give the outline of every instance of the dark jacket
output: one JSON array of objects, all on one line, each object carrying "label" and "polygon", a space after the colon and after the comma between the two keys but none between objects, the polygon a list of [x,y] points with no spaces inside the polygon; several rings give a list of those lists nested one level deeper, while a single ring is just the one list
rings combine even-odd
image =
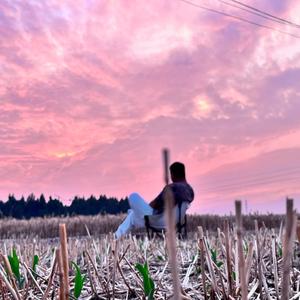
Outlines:
[{"label": "dark jacket", "polygon": [[150,204],[151,206],[154,210],[153,214],[159,214],[163,212],[165,207],[164,202],[164,191],[168,186],[171,190],[173,194],[174,202],[174,206],[183,202],[187,202],[191,203],[194,199],[194,192],[191,186],[186,182],[175,182],[177,183],[172,183],[165,187],[162,191]]}]

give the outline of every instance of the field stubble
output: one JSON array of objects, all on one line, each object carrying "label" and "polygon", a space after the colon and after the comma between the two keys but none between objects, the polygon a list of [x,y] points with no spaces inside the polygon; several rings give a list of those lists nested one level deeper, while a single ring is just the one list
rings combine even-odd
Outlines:
[{"label": "field stubble", "polygon": [[[166,240],[157,238],[150,240],[146,237],[138,238],[134,235],[116,242],[108,232],[113,232],[124,216],[115,217],[107,216],[97,216],[23,221],[0,221],[0,230],[2,238],[0,246],[1,257],[0,276],[0,298],[9,299],[76,299],[75,295],[76,271],[71,261],[77,264],[81,274],[86,276],[79,299],[146,299],[145,279],[135,266],[139,263],[144,267],[147,262],[149,278],[154,282],[153,299],[168,299],[172,297],[173,286]],[[242,287],[243,275],[246,286],[246,298],[251,299],[300,299],[300,259],[299,242],[294,239],[296,227],[292,222],[291,240],[287,240],[289,233],[288,223],[282,227],[283,216],[277,216],[267,219],[256,215],[258,222],[254,222],[254,217],[244,216],[243,223],[247,230],[242,232],[239,247],[239,228],[232,218],[225,218],[210,216],[191,216],[189,223],[190,234],[188,240],[176,240],[177,261],[182,292],[181,299],[243,299]],[[11,253],[15,249],[19,265],[19,279],[13,268],[9,271],[8,257]],[[59,223],[66,223],[69,236],[66,244],[63,237],[57,238]],[[285,288],[284,275],[288,267],[288,297],[282,296]],[[34,269],[32,262],[35,254],[39,259]],[[64,267],[66,261],[70,271],[65,274]],[[61,250],[65,247],[69,250],[64,255]],[[245,263],[241,270],[241,254]],[[91,231],[92,235],[87,235],[87,228]],[[147,299],[151,299],[150,293]]]},{"label": "field stubble", "polygon": [[[118,226],[126,216],[124,215],[97,215],[95,216],[81,216],[63,217],[41,218],[33,218],[29,220],[20,220],[8,218],[4,219],[0,219],[0,239],[9,239],[35,237],[44,238],[53,238],[58,237],[59,231],[59,224],[63,223],[67,224],[68,230],[68,236],[78,237],[87,235],[86,226],[87,226],[91,234],[96,237],[105,234],[115,232]],[[188,228],[188,232],[196,232],[198,227],[202,226],[205,230],[217,232],[217,228],[222,228],[224,225],[224,221],[228,219],[231,224],[235,221],[235,217],[232,215],[228,216],[210,215],[188,215],[188,220],[187,224]],[[254,220],[257,220],[260,225],[267,228],[275,228],[279,230],[281,224],[284,219],[284,215],[264,214],[252,214],[243,216],[243,226],[246,231],[254,231]]]}]

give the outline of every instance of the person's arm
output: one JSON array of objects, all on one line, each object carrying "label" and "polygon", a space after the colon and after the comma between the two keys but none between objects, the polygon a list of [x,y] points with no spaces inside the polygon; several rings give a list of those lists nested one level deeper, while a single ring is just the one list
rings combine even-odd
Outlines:
[{"label": "person's arm", "polygon": [[160,206],[161,208],[161,204],[163,200],[163,190],[156,198],[149,203],[150,207],[152,207],[154,209],[158,210],[159,208]]}]

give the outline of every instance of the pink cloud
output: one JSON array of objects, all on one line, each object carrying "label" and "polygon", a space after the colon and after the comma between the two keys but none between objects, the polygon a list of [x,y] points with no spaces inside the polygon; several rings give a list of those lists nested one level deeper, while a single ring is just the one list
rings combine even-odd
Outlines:
[{"label": "pink cloud", "polygon": [[[160,150],[167,145],[171,150],[172,160],[183,160],[187,166],[188,177],[195,188],[197,197],[191,209],[195,212],[217,211],[222,202],[230,210],[231,200],[238,197],[252,201],[253,208],[268,209],[270,204],[262,204],[262,197],[269,203],[276,203],[287,194],[299,197],[299,191],[293,179],[263,186],[259,183],[243,187],[232,184],[231,190],[220,188],[230,173],[232,183],[240,181],[239,170],[243,170],[244,178],[256,183],[256,175],[264,165],[265,178],[271,178],[276,172],[268,159],[277,152],[276,165],[280,168],[292,168],[299,146],[299,113],[300,45],[294,38],[204,11],[180,1],[127,2],[61,1],[50,0],[37,3],[29,1],[23,3],[2,1],[0,19],[0,70],[3,75],[0,79],[0,177],[1,197],[5,198],[8,193],[27,194],[31,192],[61,195],[64,200],[78,194],[104,193],[121,197],[137,190],[150,200],[161,190],[162,183]],[[296,22],[300,7],[295,1],[249,1],[250,4]],[[256,17],[223,5],[218,1],[212,0],[206,5],[259,21]],[[284,30],[295,33],[295,29],[285,26]],[[260,20],[262,24],[268,25],[270,21]]]}]

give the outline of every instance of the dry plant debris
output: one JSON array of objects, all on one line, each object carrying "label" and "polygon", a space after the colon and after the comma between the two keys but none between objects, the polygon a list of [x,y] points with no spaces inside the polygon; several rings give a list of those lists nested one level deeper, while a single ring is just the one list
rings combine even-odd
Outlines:
[{"label": "dry plant debris", "polygon": [[[0,272],[0,299],[77,299],[74,295],[75,277],[75,269],[71,267],[71,262],[76,263],[82,276],[86,276],[79,299],[145,299],[143,279],[135,267],[138,263],[143,265],[147,263],[150,275],[155,285],[154,299],[169,299],[174,297],[171,270],[173,266],[169,266],[166,240],[157,238],[150,240],[143,238],[138,238],[134,235],[116,242],[111,235],[96,237],[89,236],[76,238],[65,236],[65,227],[61,226],[61,239],[39,239],[27,238],[2,240],[0,246],[1,257]],[[182,299],[242,299],[241,277],[246,282],[248,299],[270,299],[298,299],[300,295],[300,247],[295,234],[287,237],[283,228],[279,230],[261,226],[255,231],[246,231],[241,237],[235,225],[227,222],[222,230],[216,232],[208,231],[201,227],[198,232],[191,234],[187,240],[176,240],[177,254],[177,263],[182,293]],[[289,298],[283,298],[283,274],[287,274],[284,265],[288,265]],[[17,255],[19,271],[9,262],[8,257],[14,253]],[[243,255],[244,263],[241,269],[239,265],[239,255]],[[289,253],[289,263],[285,263],[284,253]],[[285,243],[291,245],[289,251],[283,249]],[[38,256],[38,262],[33,267],[33,260],[37,261]],[[291,237],[293,241],[285,241]]]}]

